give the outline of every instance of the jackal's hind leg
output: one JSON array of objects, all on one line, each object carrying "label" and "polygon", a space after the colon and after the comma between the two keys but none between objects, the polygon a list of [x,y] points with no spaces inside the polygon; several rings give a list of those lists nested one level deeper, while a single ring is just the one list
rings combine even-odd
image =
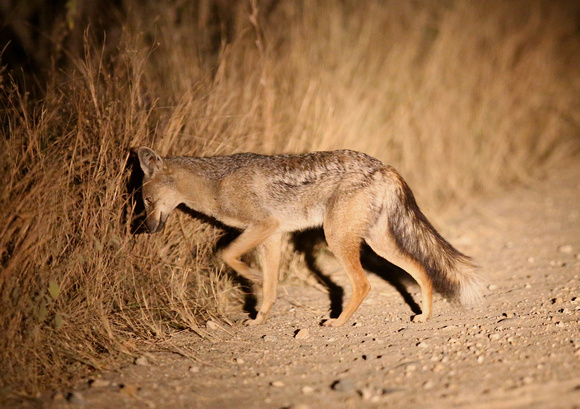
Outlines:
[{"label": "jackal's hind leg", "polygon": [[344,325],[358,308],[369,292],[371,287],[360,261],[360,240],[355,236],[341,234],[337,235],[325,226],[327,240],[329,247],[341,265],[348,277],[352,290],[352,294],[350,299],[338,318],[326,320],[323,324],[324,326],[337,327]]},{"label": "jackal's hind leg", "polygon": [[375,253],[407,272],[420,286],[422,298],[422,312],[412,318],[412,322],[424,322],[428,320],[432,313],[432,303],[433,283],[426,270],[421,264],[410,257],[402,253],[397,247],[394,241],[388,236],[382,236],[366,240],[368,245],[372,248]]}]

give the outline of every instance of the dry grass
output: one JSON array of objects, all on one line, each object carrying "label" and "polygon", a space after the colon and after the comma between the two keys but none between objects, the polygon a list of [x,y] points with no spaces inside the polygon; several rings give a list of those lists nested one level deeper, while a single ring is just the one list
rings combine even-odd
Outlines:
[{"label": "dry grass", "polygon": [[397,167],[410,181],[425,208],[435,209],[514,181],[535,177],[554,163],[574,157],[578,150],[580,116],[579,43],[574,17],[578,10],[558,2],[381,2],[281,1],[267,18],[247,19],[246,7],[238,7],[232,18],[235,36],[215,53],[207,49],[208,29],[203,25],[196,5],[176,3],[162,7],[132,4],[116,51],[94,47],[87,41],[86,55],[70,59],[70,70],[53,71],[43,100],[31,100],[3,74],[1,81],[3,121],[0,208],[0,326],[1,383],[30,392],[67,382],[93,368],[107,367],[153,344],[171,345],[171,331],[189,329],[203,336],[202,322],[211,317],[224,317],[241,295],[212,253],[222,231],[180,213],[172,217],[162,235],[132,234],[139,198],[132,190],[131,148],[149,144],[164,154],[226,154],[238,151],[291,152],[347,147],[368,152]]}]

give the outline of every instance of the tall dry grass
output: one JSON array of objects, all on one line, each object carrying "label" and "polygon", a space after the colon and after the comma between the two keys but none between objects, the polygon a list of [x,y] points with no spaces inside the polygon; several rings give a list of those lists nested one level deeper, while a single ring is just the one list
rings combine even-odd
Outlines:
[{"label": "tall dry grass", "polygon": [[173,2],[162,5],[127,1],[127,17],[114,50],[87,41],[83,58],[71,57],[67,70],[51,70],[43,99],[33,100],[10,80],[9,73],[3,71],[1,84],[3,119],[0,209],[0,323],[0,380],[12,390],[36,391],[73,380],[91,370],[109,367],[151,345],[172,348],[171,333],[185,328],[205,337],[201,323],[212,317],[226,318],[230,307],[239,308],[240,291],[212,252],[223,231],[177,211],[160,235],[133,234],[140,199],[133,189],[138,177],[130,151],[140,145],[151,145],[164,154],[226,154],[239,151],[294,152],[347,147],[368,152],[397,167],[410,182],[424,207],[431,210],[508,183],[534,177],[555,163],[576,157],[579,138],[579,36],[576,30],[577,9],[564,2],[383,2],[279,1],[268,14],[259,11],[260,3],[243,4],[232,11],[231,25],[218,48],[207,47],[211,33],[199,9],[208,2]]}]

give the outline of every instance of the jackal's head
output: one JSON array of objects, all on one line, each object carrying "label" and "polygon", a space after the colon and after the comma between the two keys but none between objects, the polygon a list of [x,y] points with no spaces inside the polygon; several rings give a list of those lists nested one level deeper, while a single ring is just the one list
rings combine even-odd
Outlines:
[{"label": "jackal's head", "polygon": [[150,233],[158,232],[162,230],[169,215],[180,203],[175,180],[163,159],[151,149],[142,147],[137,150],[141,168],[144,173],[142,192],[146,213],[146,226]]}]

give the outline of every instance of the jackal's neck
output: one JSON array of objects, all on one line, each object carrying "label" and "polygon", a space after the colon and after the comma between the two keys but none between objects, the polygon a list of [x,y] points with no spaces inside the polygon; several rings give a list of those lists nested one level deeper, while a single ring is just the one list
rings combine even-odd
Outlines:
[{"label": "jackal's neck", "polygon": [[184,204],[193,210],[212,216],[215,214],[216,201],[215,197],[219,182],[215,180],[210,179],[190,170],[177,167],[172,170],[176,189]]}]

